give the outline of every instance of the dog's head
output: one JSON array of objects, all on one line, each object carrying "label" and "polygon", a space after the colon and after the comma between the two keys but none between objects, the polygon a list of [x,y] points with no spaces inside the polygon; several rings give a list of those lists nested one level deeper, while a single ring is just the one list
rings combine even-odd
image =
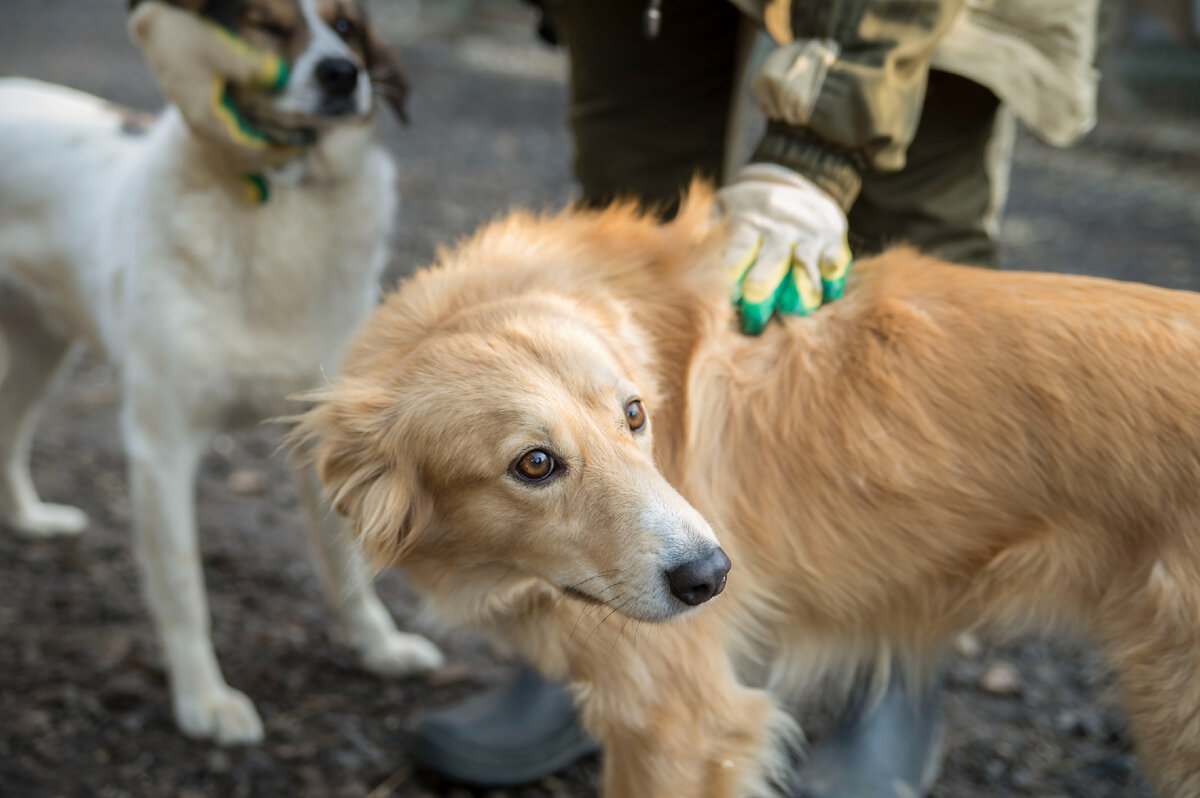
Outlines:
[{"label": "dog's head", "polygon": [[148,2],[162,2],[197,14],[222,27],[256,48],[274,53],[289,65],[289,77],[285,89],[275,95],[233,87],[233,98],[242,114],[265,133],[279,132],[286,134],[300,128],[320,130],[323,126],[349,119],[363,118],[372,113],[378,98],[388,102],[402,120],[406,120],[405,103],[409,87],[398,63],[374,30],[361,0],[130,0],[130,11]]},{"label": "dog's head", "polygon": [[[536,576],[579,599],[602,604],[635,619],[661,622],[711,598],[723,590],[730,565],[706,520],[664,479],[655,462],[654,439],[659,399],[650,367],[651,345],[619,303],[598,291],[575,297],[539,284],[538,262],[557,259],[553,243],[533,228],[508,244],[486,234],[448,256],[452,265],[420,274],[392,296],[373,316],[350,353],[341,375],[303,420],[299,436],[316,439],[315,460],[336,509],[354,520],[362,544],[381,562],[404,565],[419,583],[441,593],[509,576]],[[512,270],[489,267],[488,260],[513,260]]]}]

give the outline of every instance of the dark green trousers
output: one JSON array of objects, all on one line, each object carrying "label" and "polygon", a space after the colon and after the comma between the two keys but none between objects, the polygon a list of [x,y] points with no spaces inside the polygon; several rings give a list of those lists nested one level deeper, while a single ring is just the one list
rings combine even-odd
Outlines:
[{"label": "dark green trousers", "polygon": [[[586,204],[604,204],[616,197],[635,197],[669,216],[677,206],[681,191],[695,174],[717,181],[722,169],[736,63],[736,40],[740,14],[727,0],[664,0],[661,34],[653,40],[642,37],[642,17],[647,0],[565,0],[557,23],[569,51],[571,70],[570,124],[575,143],[574,166]],[[1002,201],[1007,164],[995,165],[998,100],[988,89],[948,73],[932,72],[918,130],[908,150],[906,168],[896,173],[866,173],[861,194],[849,213],[851,243],[857,256],[869,255],[891,244],[907,243],[951,262],[995,266],[998,248],[988,228]]]}]

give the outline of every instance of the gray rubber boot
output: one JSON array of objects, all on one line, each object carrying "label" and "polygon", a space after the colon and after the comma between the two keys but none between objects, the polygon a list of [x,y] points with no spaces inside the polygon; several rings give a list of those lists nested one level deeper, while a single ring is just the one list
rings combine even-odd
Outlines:
[{"label": "gray rubber boot", "polygon": [[428,714],[416,727],[411,757],[418,765],[454,781],[480,787],[501,787],[533,782],[560,770],[585,755],[599,750],[599,746],[579,725],[570,696],[562,686],[544,680],[529,668],[522,668],[513,680],[493,689],[469,698],[461,704]]},{"label": "gray rubber boot", "polygon": [[[513,680],[449,708],[428,714],[416,727],[411,757],[418,765],[457,782],[480,787],[501,787],[537,781],[600,749],[578,723],[570,696],[562,686],[543,680],[529,668],[522,668]],[[855,691],[835,728],[812,748],[797,774],[795,798],[919,798],[926,794],[939,772],[942,728],[940,717],[940,676],[916,695],[906,689],[896,668],[884,694],[873,704],[865,685]]]},{"label": "gray rubber boot", "polygon": [[928,793],[939,773],[941,762],[941,742],[944,729],[940,711],[941,681],[940,675],[915,692],[908,687],[898,666],[893,664],[890,681],[884,693],[874,703],[865,682],[856,689],[834,729],[811,748],[798,773],[793,798],[920,798]]}]

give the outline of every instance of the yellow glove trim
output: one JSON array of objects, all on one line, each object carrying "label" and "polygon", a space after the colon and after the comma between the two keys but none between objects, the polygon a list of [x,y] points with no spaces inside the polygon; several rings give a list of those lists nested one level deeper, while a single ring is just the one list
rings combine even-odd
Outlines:
[{"label": "yellow glove trim", "polygon": [[253,87],[274,92],[282,89],[288,78],[288,67],[286,62],[274,53],[254,47],[230,31],[216,24],[207,23],[219,41],[238,57],[252,64],[253,74],[248,83]]},{"label": "yellow glove trim", "polygon": [[227,135],[237,144],[248,149],[263,151],[273,149],[275,145],[252,129],[238,113],[228,98],[225,79],[216,76],[211,84],[209,99],[211,110],[224,129]]},{"label": "yellow glove trim", "polygon": [[787,255],[770,269],[764,278],[751,279],[748,275],[742,282],[742,293],[743,301],[750,304],[759,304],[771,298],[778,290],[786,275],[792,260],[792,254],[790,248]]}]

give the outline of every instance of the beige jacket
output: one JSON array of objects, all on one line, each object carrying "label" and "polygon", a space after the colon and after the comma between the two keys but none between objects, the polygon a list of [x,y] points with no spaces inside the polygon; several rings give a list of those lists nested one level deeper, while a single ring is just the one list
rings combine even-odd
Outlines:
[{"label": "beige jacket", "polygon": [[964,76],[989,88],[1041,137],[1056,145],[1069,145],[1093,127],[1098,76],[1093,68],[1099,0],[915,0],[906,4],[887,0],[732,0],[743,12],[760,21],[779,47],[768,55],[754,79],[754,91],[771,123],[754,159],[778,162],[804,172],[848,208],[857,194],[862,172],[868,169],[900,170],[920,117],[928,71],[932,67]]}]

